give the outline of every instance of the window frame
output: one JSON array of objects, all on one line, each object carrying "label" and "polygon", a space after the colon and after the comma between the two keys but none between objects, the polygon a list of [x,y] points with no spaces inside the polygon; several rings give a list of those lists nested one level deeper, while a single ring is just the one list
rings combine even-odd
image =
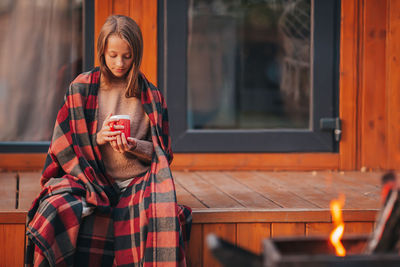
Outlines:
[{"label": "window frame", "polygon": [[[187,80],[187,27],[188,1],[184,0],[170,1],[159,0],[158,5],[159,57],[158,74],[159,87],[163,89],[166,94],[168,105],[171,133],[174,151],[186,153],[197,152],[208,152],[212,153],[225,152],[338,152],[339,144],[335,140],[332,132],[319,129],[320,118],[338,117],[339,81],[339,51],[340,29],[340,0],[312,1],[314,8],[313,16],[314,22],[313,41],[312,83],[314,87],[310,104],[313,108],[310,129],[272,129],[250,130],[243,129],[235,130],[200,130],[188,129],[187,117],[187,92],[186,88]],[[325,88],[319,91],[318,88]]]},{"label": "window frame", "polygon": [[[82,52],[83,60],[82,65],[83,71],[87,71],[93,68],[94,56],[94,0],[82,0],[82,37],[83,43]],[[6,142],[0,142],[0,153],[36,153],[47,152],[50,145],[51,141],[8,141]]]}]

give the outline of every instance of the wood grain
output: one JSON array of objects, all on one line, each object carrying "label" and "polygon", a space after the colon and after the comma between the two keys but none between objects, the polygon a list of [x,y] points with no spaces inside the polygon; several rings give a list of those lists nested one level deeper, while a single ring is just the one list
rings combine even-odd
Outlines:
[{"label": "wood grain", "polygon": [[374,227],[374,223],[372,222],[347,222],[346,224],[345,222],[344,234],[369,234],[373,231]]},{"label": "wood grain", "polygon": [[271,223],[238,223],[236,227],[237,227],[237,234],[236,238],[237,242],[237,245],[252,252],[257,254],[261,254],[262,250],[261,244],[262,240],[271,236]]},{"label": "wood grain", "polygon": [[264,175],[261,178],[258,172],[227,172],[230,176],[236,179],[237,181],[250,188],[261,195],[272,201],[281,207],[286,208],[319,208],[316,205],[291,192],[291,188],[279,185],[279,181],[274,176],[268,177]]},{"label": "wood grain", "polygon": [[388,22],[387,54],[388,71],[387,78],[387,93],[388,97],[387,100],[388,122],[388,159],[387,168],[400,170],[400,104],[400,75],[399,77],[400,69],[400,14],[399,16],[400,8],[400,1],[388,0]]},{"label": "wood grain", "polygon": [[177,182],[175,182],[175,186],[177,199],[178,203],[184,205],[191,207],[193,209],[198,209],[207,208],[206,206],[197,199],[186,189]]},{"label": "wood grain", "polygon": [[18,209],[21,210],[28,210],[31,206],[33,201],[39,194],[41,190],[40,183],[40,181],[41,173],[37,172],[20,172],[19,175],[19,202]]},{"label": "wood grain", "polygon": [[329,236],[330,232],[334,229],[334,225],[331,223],[324,223],[320,222],[322,223],[307,223],[306,226],[306,236]]},{"label": "wood grain", "polygon": [[0,210],[12,210],[16,208],[17,202],[16,204],[17,186],[17,173],[2,173],[0,176]]},{"label": "wood grain", "polygon": [[339,115],[342,120],[342,139],[339,146],[339,165],[341,170],[354,170],[357,166],[356,162],[357,158],[357,99],[359,86],[360,58],[359,36],[360,32],[360,21],[359,17],[360,7],[360,1],[341,1],[340,51],[339,104]]},{"label": "wood grain", "polygon": [[27,211],[23,211],[11,210],[13,211],[5,210],[1,210],[0,213],[0,224],[25,224],[26,222]]},{"label": "wood grain", "polygon": [[[292,153],[286,154],[246,153],[203,153],[199,154],[193,153],[175,153],[173,162],[170,168],[174,171],[201,171],[208,170],[212,171],[253,170],[291,171],[320,170],[334,170],[338,169],[338,165],[339,155],[328,153]],[[6,154],[0,154],[0,171],[34,171],[43,169],[46,153],[8,153]],[[100,18],[96,18],[96,23],[100,23]]]},{"label": "wood grain", "polygon": [[361,187],[366,187],[372,189],[381,189],[381,179],[384,174],[385,173],[380,171],[370,172],[356,172],[353,171],[349,172],[332,172],[333,177],[333,181],[338,184],[353,185],[357,185],[359,189],[361,184],[363,186]]},{"label": "wood grain", "polygon": [[244,207],[251,208],[256,208],[275,209],[280,207],[269,199],[265,198],[260,194],[247,187],[240,183],[224,172],[214,172],[197,172],[195,173],[205,181],[207,181],[214,186],[214,187],[228,195],[233,199],[234,199]]},{"label": "wood grain", "polygon": [[46,153],[0,153],[0,171],[38,171],[42,169],[45,163]]},{"label": "wood grain", "polygon": [[277,171],[290,170],[335,170],[339,168],[339,155],[334,153],[197,153],[175,153],[172,165],[172,170],[188,170],[192,171],[199,170],[233,170],[273,170]]},{"label": "wood grain", "polygon": [[[345,222],[344,231],[344,235],[359,234],[370,234],[372,231],[374,226],[374,222]],[[334,228],[334,224],[332,223],[307,223],[306,226],[306,234],[307,236],[316,235],[324,235],[329,236],[329,235]]]},{"label": "wood grain", "polygon": [[[373,208],[379,208],[379,202],[376,198],[376,193],[379,191],[377,187],[363,186],[361,188],[360,183],[351,185],[345,182],[339,183],[334,179],[340,175],[334,172],[323,172],[319,173],[315,172],[291,172],[289,173],[283,173],[275,175],[275,181],[279,182],[281,186],[289,188],[295,193],[308,201],[313,203],[319,207],[329,209],[331,200],[338,198],[341,194],[345,196],[346,200],[344,208],[362,208],[366,209]],[[262,172],[260,174],[273,176],[273,174]],[[372,193],[369,195],[365,194],[367,193]]]},{"label": "wood grain", "polygon": [[198,199],[204,204],[208,207],[213,208],[238,208],[243,207],[240,203],[236,201],[207,182],[203,180],[197,175],[193,173],[174,172],[174,177],[176,181],[189,191]]},{"label": "wood grain", "polygon": [[[332,173],[332,178],[333,182],[337,192],[342,188],[350,190],[357,195],[360,194],[369,199],[369,206],[364,208],[380,208],[380,202],[381,188],[380,183],[381,177],[376,175],[371,176],[367,173],[357,173],[353,172],[344,174]],[[353,207],[357,206],[357,202],[349,198],[347,202],[351,203],[351,205],[344,206],[347,207],[351,206]],[[362,208],[362,205],[357,207]]]},{"label": "wood grain", "polygon": [[94,15],[95,23],[94,35],[95,33],[94,40],[94,62],[95,66],[99,66],[99,62],[97,56],[97,42],[100,30],[107,18],[109,16],[112,14],[113,0],[96,0],[95,3],[95,17]]},{"label": "wood grain", "polygon": [[192,226],[189,245],[187,254],[186,258],[187,262],[188,267],[199,267],[203,266],[203,242],[204,244],[203,235],[203,225],[201,224],[193,224]]},{"label": "wood grain", "polygon": [[[204,240],[206,241],[207,235],[211,233],[212,233],[234,244],[236,244],[236,224],[206,224],[203,226],[204,236]],[[206,242],[204,242],[203,241],[204,246],[203,247],[203,266],[209,266],[222,267],[214,258],[211,254],[207,246]]]},{"label": "wood grain", "polygon": [[304,236],[305,234],[305,224],[303,223],[272,223],[271,226],[271,236],[274,237],[294,236]]},{"label": "wood grain", "polygon": [[370,0],[364,1],[363,20],[363,47],[362,60],[363,64],[361,92],[360,91],[361,101],[359,104],[360,110],[359,118],[360,124],[360,163],[362,167],[377,169],[385,169],[387,164],[387,154],[388,150],[387,135],[387,111],[386,100],[388,96],[386,89],[386,52],[387,0]]},{"label": "wood grain", "polygon": [[25,224],[0,224],[0,266],[23,266],[24,262],[25,233]]},{"label": "wood grain", "polygon": [[[330,210],[291,209],[269,210],[230,209],[226,208],[227,209],[209,209],[193,210],[193,221],[196,223],[232,223],[269,222],[332,222],[331,217]],[[377,209],[365,210],[359,209],[351,210],[352,209],[343,210],[343,220],[346,222],[350,222],[354,221],[359,222],[374,222],[377,214]]]},{"label": "wood grain", "polygon": [[[236,209],[218,209],[196,210],[193,211],[193,221],[197,223],[236,223],[267,222],[331,222],[330,211],[328,210],[319,210],[297,209],[264,210]],[[368,212],[370,211],[361,211],[361,215],[365,213],[362,220],[373,221],[377,211]]]},{"label": "wood grain", "polygon": [[115,14],[129,16],[130,14],[130,7],[129,9],[130,4],[130,0],[113,0],[112,3],[112,13]]},{"label": "wood grain", "polygon": [[157,0],[130,0],[130,15],[138,24],[141,29],[143,37],[143,57],[141,67],[141,71],[145,74],[146,78],[154,84],[157,85],[157,67],[158,61],[157,57],[158,53],[157,24]]},{"label": "wood grain", "polygon": [[313,179],[313,175],[308,172],[289,172],[281,173],[261,172],[257,172],[257,175],[262,179],[267,179],[275,184],[275,186],[281,188],[285,188],[293,194],[301,198],[305,201],[311,204],[315,207],[324,208],[329,208],[329,202],[332,198],[332,195],[321,192],[321,189],[317,187],[322,183],[320,174],[317,179]]}]

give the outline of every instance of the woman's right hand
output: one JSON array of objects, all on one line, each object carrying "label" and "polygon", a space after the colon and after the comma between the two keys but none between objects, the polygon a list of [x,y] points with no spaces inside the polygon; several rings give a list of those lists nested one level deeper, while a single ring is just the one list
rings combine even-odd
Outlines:
[{"label": "woman's right hand", "polygon": [[107,143],[108,142],[116,141],[117,140],[117,136],[120,135],[121,131],[111,131],[111,129],[109,125],[111,121],[118,121],[118,119],[110,119],[111,115],[112,116],[111,112],[106,118],[103,123],[102,127],[99,132],[98,132],[96,137],[96,141],[98,145],[103,145]]}]

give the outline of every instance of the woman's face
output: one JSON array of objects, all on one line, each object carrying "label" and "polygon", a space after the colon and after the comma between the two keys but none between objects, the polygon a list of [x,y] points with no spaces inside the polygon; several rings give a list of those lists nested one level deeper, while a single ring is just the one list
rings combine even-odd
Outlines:
[{"label": "woman's face", "polygon": [[105,55],[105,61],[106,65],[115,77],[121,78],[129,71],[131,67],[133,62],[133,58],[129,44],[124,40],[118,36],[114,35],[108,36],[108,39],[105,48],[104,57]]}]

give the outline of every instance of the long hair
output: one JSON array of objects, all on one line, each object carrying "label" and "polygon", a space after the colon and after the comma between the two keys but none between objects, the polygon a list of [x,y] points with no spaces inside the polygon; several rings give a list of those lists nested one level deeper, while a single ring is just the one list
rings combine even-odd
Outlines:
[{"label": "long hair", "polygon": [[124,40],[129,44],[133,58],[133,63],[125,78],[127,82],[125,94],[126,97],[139,97],[140,93],[139,80],[138,82],[143,51],[143,40],[141,30],[135,21],[129,17],[121,15],[111,15],[106,20],[100,31],[97,43],[97,54],[100,64],[100,69],[101,73],[104,77],[104,82],[109,85],[114,76],[105,63],[105,58],[104,53],[108,38],[112,35],[116,35]]}]

